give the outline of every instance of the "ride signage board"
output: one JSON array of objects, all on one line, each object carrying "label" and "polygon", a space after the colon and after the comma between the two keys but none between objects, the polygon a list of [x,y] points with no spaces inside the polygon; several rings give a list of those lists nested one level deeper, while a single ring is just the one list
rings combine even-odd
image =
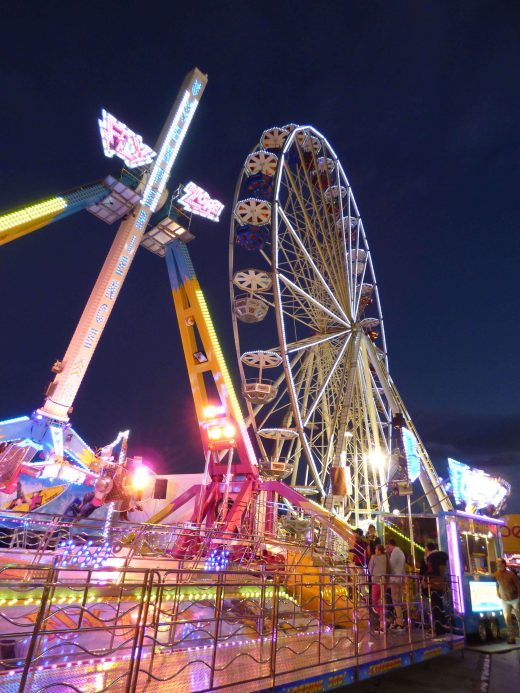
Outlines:
[{"label": "ride signage board", "polygon": [[491,611],[502,612],[502,602],[497,595],[496,583],[489,581],[478,581],[470,580],[469,582],[471,601],[471,608],[472,612],[478,612]]},{"label": "ride signage board", "polygon": [[182,196],[177,201],[188,211],[213,221],[218,222],[224,206],[220,201],[211,198],[207,192],[193,182],[189,182],[184,188]]},{"label": "ride signage board", "polygon": [[117,119],[111,114],[102,108],[102,118],[98,120],[104,152],[107,157],[111,158],[115,155],[121,159],[129,168],[133,168],[151,163],[156,154],[148,145],[144,144],[142,137],[134,132],[125,124]]},{"label": "ride signage board", "polygon": [[421,466],[421,460],[420,453],[417,441],[412,432],[402,425],[401,430],[402,441],[407,463],[408,473],[409,478],[412,483],[420,476]]},{"label": "ride signage board", "polygon": [[449,472],[453,495],[457,504],[465,502],[468,512],[473,508],[478,510],[491,505],[498,510],[510,494],[511,490],[510,484],[500,477],[493,477],[482,470],[471,467],[452,458],[448,458]]}]

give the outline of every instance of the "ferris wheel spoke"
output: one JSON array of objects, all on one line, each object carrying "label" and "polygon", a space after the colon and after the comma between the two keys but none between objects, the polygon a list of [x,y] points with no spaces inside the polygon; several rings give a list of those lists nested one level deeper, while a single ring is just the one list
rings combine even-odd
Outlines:
[{"label": "ferris wheel spoke", "polygon": [[344,320],[334,313],[312,296],[298,286],[281,272],[278,272],[278,277],[288,289],[302,297],[311,305],[320,309],[324,313],[330,316],[334,321],[342,324],[348,328],[350,327],[349,323]]},{"label": "ferris wheel spoke", "polygon": [[[338,270],[333,258],[329,253],[324,261],[323,254],[316,252],[314,235],[313,230],[308,228],[309,224],[313,224],[313,218],[309,217],[308,221],[296,217],[287,206],[283,208],[279,205],[279,212],[283,222],[279,227],[279,246],[282,252],[289,253],[297,260],[303,270],[310,272],[310,268],[306,265],[309,263],[327,287],[329,284],[341,286],[344,282],[344,271]],[[321,246],[327,240],[331,243],[333,239],[320,239]],[[333,302],[338,299],[333,295]]]},{"label": "ferris wheel spoke", "polygon": [[[320,259],[321,266],[325,268],[331,268],[336,265],[333,260],[333,255],[329,251],[334,248],[334,244],[327,244],[323,243],[323,239],[326,235],[323,231],[319,217],[315,220],[311,218],[305,202],[304,194],[297,183],[286,161],[284,162],[284,171],[290,184],[290,190],[294,195],[295,199],[290,201],[294,204],[297,203],[303,215],[301,224],[302,234],[307,240],[307,245],[315,250]],[[335,279],[338,284],[344,281],[342,274],[337,272]],[[316,220],[322,234],[322,238],[319,238],[316,232]],[[316,210],[313,205],[311,209]]]},{"label": "ferris wheel spoke", "polygon": [[296,232],[283,209],[279,208],[279,212],[289,232],[298,246],[298,247],[306,259],[309,265],[336,307],[341,314],[345,321],[349,322],[349,318],[340,304],[332,292],[327,282],[315,263],[300,237]]},{"label": "ferris wheel spoke", "polygon": [[[343,203],[341,203],[336,210],[335,204],[331,206],[329,214],[325,217],[327,221],[329,229],[329,233],[335,241],[334,246],[336,251],[335,254],[336,274],[341,276],[342,280],[337,287],[338,292],[341,297],[343,304],[350,307],[349,265],[348,260],[348,256],[344,242],[344,228],[341,237],[337,231],[337,223],[343,219]],[[350,186],[342,171],[340,164],[337,160],[334,169],[334,183],[340,191],[343,185],[348,192],[347,199],[350,202],[351,194]],[[333,180],[330,174],[332,173],[327,170],[327,188],[332,189]],[[320,184],[320,190],[323,207],[326,207],[325,192]],[[351,314],[351,319],[354,320],[355,316]],[[331,153],[335,159],[335,154]]]},{"label": "ferris wheel spoke", "polygon": [[[319,334],[312,337],[289,343],[286,346],[286,352],[291,354],[304,349],[313,348],[321,344],[332,341],[350,333],[349,329],[338,332],[325,334]],[[274,348],[271,350],[275,350],[278,348]]]},{"label": "ferris wheel spoke", "polygon": [[348,338],[343,345],[334,362],[330,371],[324,381],[313,403],[307,413],[304,422],[303,421],[305,427],[312,416],[331,380],[343,357],[349,342]]},{"label": "ferris wheel spoke", "polygon": [[317,463],[319,464],[320,455],[316,455],[314,448],[306,433],[303,429],[300,412],[305,408],[312,381],[312,371],[314,370],[316,360],[314,351],[305,352],[305,356],[299,363],[299,370],[292,374],[293,390],[296,400],[299,404],[295,411],[296,415],[295,420],[299,432],[299,439],[301,443],[301,448],[305,457],[312,476],[320,491],[323,493],[324,489]]},{"label": "ferris wheel spoke", "polygon": [[[305,166],[302,159],[302,168],[306,189],[309,190],[313,208],[316,218],[316,222],[319,226],[324,238],[328,237],[333,240],[336,236],[335,229],[335,221],[334,206],[330,206],[330,211],[327,213],[318,214],[316,210],[320,209],[323,211],[327,210],[327,201],[325,197],[325,190],[331,187],[331,178],[329,169],[326,167],[325,177],[326,181],[322,183],[322,178],[317,176],[317,185],[313,184],[310,178],[310,166]],[[336,265],[336,275],[343,277],[346,266],[337,265],[337,261],[340,259],[337,252],[331,255],[331,261]],[[313,152],[313,168],[318,173],[318,164],[316,154],[317,153]],[[332,153],[332,160],[335,161],[335,153],[327,151],[323,144],[324,154],[327,159],[327,153]],[[338,176],[338,171],[337,160],[334,164],[335,175]],[[337,243],[333,243],[328,246],[337,251]],[[303,156],[300,150],[300,160]],[[320,191],[317,197],[316,191]]]},{"label": "ferris wheel spoke", "polygon": [[283,271],[284,274],[289,277],[303,290],[308,294],[312,294],[334,312],[339,308],[339,312],[348,320],[344,310],[339,303],[331,300],[329,285],[334,286],[337,282],[333,276],[326,277],[320,271],[317,275],[309,265],[306,257],[295,243],[292,237],[286,234],[285,239],[291,241],[291,244],[284,241],[280,241],[278,267],[279,271]]}]

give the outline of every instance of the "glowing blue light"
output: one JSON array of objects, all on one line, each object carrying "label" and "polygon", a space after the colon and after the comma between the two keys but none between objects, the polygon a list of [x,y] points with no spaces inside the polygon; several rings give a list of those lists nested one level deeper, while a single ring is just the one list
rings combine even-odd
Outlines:
[{"label": "glowing blue light", "polygon": [[143,209],[139,214],[136,221],[134,225],[136,229],[141,230],[147,220],[148,213],[144,210]]},{"label": "glowing blue light", "polygon": [[184,93],[178,106],[170,121],[170,125],[163,140],[159,152],[153,165],[143,195],[142,204],[154,212],[157,206],[172,168],[174,162],[188,129],[198,104],[203,86],[201,80],[195,79]]},{"label": "glowing blue light", "polygon": [[[93,546],[93,542],[89,541],[86,545],[75,545],[73,541],[68,543],[61,556],[61,561],[58,561],[58,567],[66,567],[68,563],[77,564],[84,568],[91,568],[96,569],[102,566],[111,555],[111,546],[109,542],[105,542],[98,546]],[[70,561],[64,559],[69,559],[70,555]]]},{"label": "glowing blue light", "polygon": [[490,504],[498,508],[510,494],[511,488],[509,483],[499,477],[492,477],[482,470],[472,468],[465,464],[448,457],[449,472],[453,495],[456,503],[466,503],[469,508],[473,507],[477,509],[484,508]]},{"label": "glowing blue light", "polygon": [[401,432],[404,451],[407,463],[408,475],[411,482],[413,482],[419,477],[421,469],[421,461],[417,441],[415,437],[411,431],[405,427],[401,427]]},{"label": "glowing blue light", "polygon": [[24,421],[29,421],[29,417],[25,416],[20,416],[22,417],[12,418],[14,419],[5,420],[0,422],[0,426],[16,423],[18,423]]}]

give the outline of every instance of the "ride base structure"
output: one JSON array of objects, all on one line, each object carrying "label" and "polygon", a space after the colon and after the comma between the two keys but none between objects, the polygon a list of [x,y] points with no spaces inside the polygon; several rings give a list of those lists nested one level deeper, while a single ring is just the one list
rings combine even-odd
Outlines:
[{"label": "ride base structure", "polygon": [[[85,188],[73,210],[72,193],[0,216],[0,237],[5,243],[74,211],[87,209],[106,221],[123,220],[64,359],[56,362],[44,405],[32,415],[0,423],[0,476],[4,495],[0,541],[0,679],[5,690],[40,690],[63,686],[128,691],[179,686],[185,690],[292,690],[301,684],[325,691],[463,647],[467,610],[474,611],[467,574],[489,575],[500,546],[499,521],[456,513],[389,375],[379,298],[363,224],[339,160],[324,137],[308,125],[265,130],[258,146],[248,157],[237,186],[231,228],[230,259],[234,329],[248,416],[244,418],[187,246],[194,238],[186,199],[197,199],[191,213],[214,213],[218,206],[192,184],[170,195],[166,187],[172,167],[208,79],[196,69],[187,76],[154,150],[106,111],[100,124],[105,151],[138,168]],[[198,421],[205,464],[203,476],[171,496],[163,489],[172,479],[158,477],[138,459],[127,456],[128,431],[95,452],[68,423],[75,397],[139,244],[165,260]],[[351,562],[355,537],[351,525],[374,522],[383,541],[394,537],[411,558],[410,572],[400,577],[397,602],[392,605],[384,589],[376,611],[366,571]],[[450,554],[451,575],[445,581],[442,632],[437,627],[431,595],[415,572],[428,540],[437,540]],[[410,496],[418,479],[431,512],[412,515]],[[480,620],[487,628],[498,619],[479,591]],[[132,522],[136,508],[144,510],[155,497],[155,509],[147,522]],[[393,608],[404,609],[404,628],[391,630]],[[268,322],[259,348],[251,329]],[[281,371],[268,381],[263,371],[277,368]],[[188,522],[176,519],[184,509]]]}]

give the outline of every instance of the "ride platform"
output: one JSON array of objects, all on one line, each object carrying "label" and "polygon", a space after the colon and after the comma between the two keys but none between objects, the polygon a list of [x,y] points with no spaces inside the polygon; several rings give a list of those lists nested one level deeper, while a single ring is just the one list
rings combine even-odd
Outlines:
[{"label": "ride platform", "polygon": [[[85,692],[108,690],[121,693],[128,690],[167,691],[185,692],[222,690],[231,691],[263,691],[330,690],[462,649],[464,637],[451,634],[441,638],[429,639],[422,633],[405,631],[401,633],[376,636],[367,632],[356,646],[347,633],[334,632],[291,635],[278,638],[275,647],[271,638],[261,638],[218,643],[216,649],[210,645],[171,650],[167,648],[153,655],[149,652],[143,652],[138,668],[133,668],[130,653],[117,657],[80,659],[34,668],[25,683],[25,690],[63,691],[67,687]],[[0,684],[4,693],[14,693],[20,689],[22,670],[11,670],[0,675]]]}]

